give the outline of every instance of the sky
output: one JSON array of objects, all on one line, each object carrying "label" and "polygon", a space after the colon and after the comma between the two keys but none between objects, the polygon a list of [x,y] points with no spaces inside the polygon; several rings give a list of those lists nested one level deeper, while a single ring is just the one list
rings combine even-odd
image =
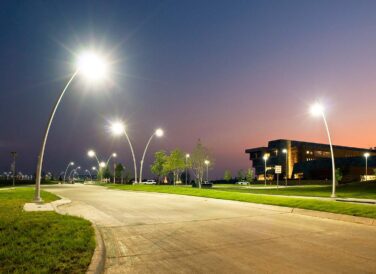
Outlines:
[{"label": "sky", "polygon": [[0,172],[10,170],[11,151],[18,151],[18,171],[31,174],[35,172],[37,157],[49,114],[60,92],[74,71],[78,54],[86,49],[98,51],[109,60],[111,69],[107,81],[94,84],[79,76],[75,78],[64,97],[54,119],[46,147],[44,170],[56,173],[63,171],[69,161],[74,161],[85,169],[96,164],[86,154],[89,149],[95,149],[100,159],[105,159],[113,152],[118,152],[117,160],[132,170],[131,154],[125,139],[111,136],[108,128],[111,121],[120,119],[125,121],[139,161],[148,138],[158,126],[166,130],[163,138],[153,140],[146,156],[144,169],[147,177],[154,152],[162,149],[168,151],[177,148],[189,153],[193,150],[198,139],[210,149],[215,159],[215,165],[210,172],[211,178],[221,178],[226,168],[236,174],[237,170],[249,168],[250,162],[244,150],[252,147],[265,146],[270,139],[288,139],[328,143],[322,120],[310,116],[308,110],[312,103],[319,101],[325,105],[326,113],[334,144],[347,146],[366,147],[376,146],[376,76],[376,1],[318,1],[278,1],[233,1],[169,1],[36,1],[2,1],[0,13],[0,126]]}]

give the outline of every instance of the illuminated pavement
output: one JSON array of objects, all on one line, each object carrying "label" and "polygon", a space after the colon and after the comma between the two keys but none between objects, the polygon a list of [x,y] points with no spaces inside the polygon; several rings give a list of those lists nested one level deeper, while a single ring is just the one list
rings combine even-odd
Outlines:
[{"label": "illuminated pavement", "polygon": [[64,185],[43,187],[50,191],[71,199],[73,203],[59,207],[63,211],[72,214],[84,216],[97,224],[104,239],[107,251],[107,255],[105,268],[107,273],[292,273],[376,273],[376,227],[288,213],[284,208],[280,208],[239,202],[166,194],[109,190],[100,186]]}]

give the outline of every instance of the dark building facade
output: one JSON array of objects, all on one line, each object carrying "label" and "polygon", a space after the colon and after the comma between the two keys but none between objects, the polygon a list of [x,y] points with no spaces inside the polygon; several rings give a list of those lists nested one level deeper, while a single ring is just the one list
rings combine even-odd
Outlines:
[{"label": "dark building facade", "polygon": [[[327,179],[331,178],[331,157],[329,145],[309,142],[279,139],[275,140],[269,142],[267,147],[258,147],[245,150],[249,157],[259,179],[264,178],[265,164],[264,158],[265,154],[268,158],[266,162],[267,170],[267,174],[274,175],[274,165],[282,165],[282,176],[287,175],[289,179],[295,178],[316,179]],[[373,168],[376,168],[376,150],[333,145],[333,150],[336,163],[345,176],[359,176],[365,173],[365,159],[364,154],[369,153],[368,161],[369,174],[373,174]]]}]

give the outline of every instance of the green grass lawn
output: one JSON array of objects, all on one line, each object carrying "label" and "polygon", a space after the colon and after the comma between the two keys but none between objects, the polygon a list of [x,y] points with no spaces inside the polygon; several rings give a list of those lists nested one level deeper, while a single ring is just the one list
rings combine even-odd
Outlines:
[{"label": "green grass lawn", "polygon": [[[330,197],[332,189],[331,185],[324,186],[320,185],[316,185],[297,186],[285,188],[273,189],[251,189],[244,186],[232,185],[214,185],[214,188],[220,189],[224,191],[228,191],[243,192],[261,194],[281,195],[296,196],[305,196],[326,197]],[[343,198],[355,198],[376,199],[376,182],[363,182],[336,186],[336,192],[337,196]]]},{"label": "green grass lawn", "polygon": [[[95,246],[94,232],[90,222],[77,217],[65,216],[52,212],[23,212],[22,210],[24,203],[32,201],[34,193],[34,188],[17,188],[12,190],[0,190],[0,273],[85,273],[90,262]],[[49,202],[58,199],[58,197],[50,193],[42,191],[42,197],[45,202]]]},{"label": "green grass lawn", "polygon": [[258,195],[249,193],[211,189],[201,189],[186,187],[139,185],[120,185],[106,184],[107,187],[122,190],[141,191],[154,192],[187,195],[212,198],[256,203],[282,206],[314,210],[358,216],[373,218],[376,218],[376,206],[330,201],[326,201],[314,199],[296,198],[262,195]]}]

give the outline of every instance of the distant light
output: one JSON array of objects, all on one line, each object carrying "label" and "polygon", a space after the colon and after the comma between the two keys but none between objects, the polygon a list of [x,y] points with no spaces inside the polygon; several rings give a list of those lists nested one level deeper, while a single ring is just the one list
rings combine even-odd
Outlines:
[{"label": "distant light", "polygon": [[186,154],[186,158],[189,158],[190,156],[190,154]]},{"label": "distant light", "polygon": [[123,123],[121,122],[115,122],[111,124],[111,130],[114,135],[118,135],[122,134],[125,131],[125,127]]},{"label": "distant light", "polygon": [[77,68],[79,72],[80,73],[81,73],[86,77],[91,80],[95,80],[95,81],[103,79],[107,74],[108,72],[108,67],[104,59],[95,53],[93,52],[84,52],[79,56],[78,61]]},{"label": "distant light", "polygon": [[87,154],[88,154],[89,157],[94,157],[95,155],[95,151],[91,150],[89,150]]},{"label": "distant light", "polygon": [[266,161],[269,157],[267,154],[264,154],[263,159]]},{"label": "distant light", "polygon": [[92,170],[96,170],[97,168],[93,166],[92,169]]},{"label": "distant light", "polygon": [[105,162],[101,162],[99,166],[102,168],[106,167],[106,163]]},{"label": "distant light", "polygon": [[113,153],[112,155],[113,157],[117,157],[117,153]]},{"label": "distant light", "polygon": [[210,163],[210,161],[208,160],[206,160],[204,161],[205,165],[209,165]]},{"label": "distant light", "polygon": [[164,135],[164,131],[163,130],[159,128],[159,129],[156,130],[155,133],[157,137],[162,137]]},{"label": "distant light", "polygon": [[316,116],[323,115],[324,111],[324,107],[320,104],[319,103],[315,103],[315,104],[311,106],[310,111],[313,116]]},{"label": "distant light", "polygon": [[282,153],[287,153],[287,149],[282,149]]},{"label": "distant light", "polygon": [[71,164],[73,167],[74,163],[75,162],[70,162],[70,166]]},{"label": "distant light", "polygon": [[364,152],[364,157],[368,158],[370,155],[370,153],[366,152],[365,154]]}]

